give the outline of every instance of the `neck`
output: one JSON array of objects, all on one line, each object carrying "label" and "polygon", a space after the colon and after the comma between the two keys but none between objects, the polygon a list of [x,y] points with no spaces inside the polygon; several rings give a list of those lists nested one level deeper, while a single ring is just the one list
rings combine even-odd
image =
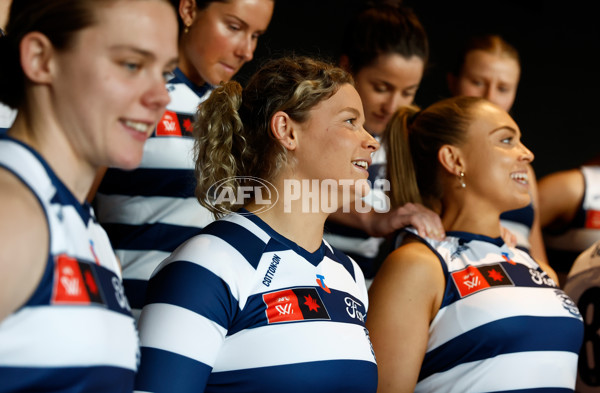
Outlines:
[{"label": "neck", "polygon": [[[301,247],[310,252],[314,252],[321,246],[323,237],[324,225],[329,213],[321,211],[318,207],[316,211],[312,211],[312,206],[311,201],[307,204],[303,202],[302,198],[292,198],[288,195],[290,190],[286,190],[283,179],[279,181],[272,181],[274,188],[277,192],[272,195],[278,195],[278,199],[270,209],[260,213],[259,217],[278,233],[297,244]],[[265,205],[258,205],[254,201],[245,206],[250,212],[259,211]],[[280,179],[286,178],[283,175]]]},{"label": "neck", "polygon": [[500,236],[500,212],[495,207],[478,200],[473,200],[466,195],[458,197],[456,195],[450,198],[450,202],[446,200],[442,201],[443,209],[441,216],[443,226],[448,231],[461,231],[479,234],[494,238]]},{"label": "neck", "polygon": [[[18,111],[17,117],[8,134],[12,137],[28,145],[40,154],[52,169],[55,174],[72,193],[79,202],[83,203],[94,180],[97,169],[80,157],[74,149],[64,131],[58,123],[53,111],[49,110],[49,106],[36,103],[31,103]],[[35,110],[28,109],[35,108]]]}]

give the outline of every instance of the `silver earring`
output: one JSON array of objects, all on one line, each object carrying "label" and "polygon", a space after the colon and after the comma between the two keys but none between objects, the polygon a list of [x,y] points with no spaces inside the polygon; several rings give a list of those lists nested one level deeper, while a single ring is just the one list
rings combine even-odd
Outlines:
[{"label": "silver earring", "polygon": [[466,183],[465,185],[464,179],[465,173],[461,171],[458,178],[460,183],[461,188],[466,188]]}]

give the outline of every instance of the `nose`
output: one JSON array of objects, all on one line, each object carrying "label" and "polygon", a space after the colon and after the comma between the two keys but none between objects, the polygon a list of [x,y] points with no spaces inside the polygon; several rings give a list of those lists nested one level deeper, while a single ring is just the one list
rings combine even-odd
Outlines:
[{"label": "nose", "polygon": [[401,94],[398,92],[392,92],[383,103],[383,111],[385,114],[389,114],[393,113],[400,107],[401,103]]},{"label": "nose", "polygon": [[529,163],[531,163],[534,159],[535,156],[534,156],[533,152],[528,149],[523,143],[520,143],[522,152],[522,156],[521,159]]},{"label": "nose", "polygon": [[248,62],[248,61],[252,60],[254,51],[256,46],[256,43],[252,35],[248,34],[243,37],[240,41],[236,47],[235,54],[240,59],[244,62]]},{"label": "nose", "polygon": [[142,97],[142,101],[143,105],[154,110],[158,110],[162,113],[171,100],[166,87],[164,79],[162,76],[154,79],[144,95]]},{"label": "nose", "polygon": [[380,143],[367,131],[363,128],[363,131],[364,137],[362,146],[366,149],[371,151],[371,153],[374,152],[380,148]]}]

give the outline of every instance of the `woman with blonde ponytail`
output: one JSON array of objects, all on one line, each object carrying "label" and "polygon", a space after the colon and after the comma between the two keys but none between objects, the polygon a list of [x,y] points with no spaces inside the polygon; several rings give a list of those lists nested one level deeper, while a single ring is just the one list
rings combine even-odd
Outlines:
[{"label": "woman with blonde ponytail", "polygon": [[534,155],[520,142],[521,131],[506,111],[485,99],[472,97],[455,97],[436,103],[421,111],[414,108],[403,108],[396,113],[385,133],[388,150],[388,172],[392,185],[391,202],[393,206],[420,201],[440,214],[447,236],[443,241],[419,236],[414,229],[407,229],[397,236],[397,247],[384,262],[369,292],[370,307],[368,325],[379,366],[379,392],[442,392],[573,391],[579,350],[583,333],[581,317],[576,306],[527,252],[506,245],[501,236],[500,216],[502,212],[525,206],[531,201],[526,173]]},{"label": "woman with blonde ponytail", "polygon": [[364,195],[370,155],[380,146],[363,127],[364,115],[360,98],[348,73],[327,63],[301,57],[272,60],[261,67],[243,90],[237,82],[223,83],[200,108],[194,129],[196,144],[197,197],[218,219],[180,247],[157,268],[149,282],[146,303],[140,316],[141,364],[136,386],[140,391],[197,392],[233,391],[258,392],[376,392],[377,368],[365,324],[368,305],[367,292],[362,272],[356,263],[323,240],[323,229],[326,218],[347,200],[358,200]]}]

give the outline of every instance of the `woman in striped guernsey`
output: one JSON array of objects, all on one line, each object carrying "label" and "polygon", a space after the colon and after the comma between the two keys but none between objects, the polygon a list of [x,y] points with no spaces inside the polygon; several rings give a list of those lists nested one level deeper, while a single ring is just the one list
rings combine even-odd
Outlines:
[{"label": "woman in striped guernsey", "polygon": [[328,64],[306,58],[281,58],[269,62],[259,69],[243,90],[237,82],[229,82],[216,89],[201,108],[196,126],[197,178],[197,195],[201,203],[218,215],[231,212],[208,226],[197,236],[187,241],[159,266],[150,279],[146,300],[140,319],[142,359],[136,385],[139,391],[172,392],[376,392],[377,368],[365,325],[368,303],[363,274],[355,262],[323,241],[325,219],[347,198],[360,200],[367,187],[368,165],[378,144],[363,127],[364,115],[360,98],[348,73]]},{"label": "woman in striped guernsey", "polygon": [[443,241],[420,237],[413,231],[407,231],[398,236],[398,248],[386,259],[369,292],[371,304],[368,323],[379,364],[379,392],[531,392],[535,391],[572,392],[575,385],[576,369],[583,330],[581,316],[572,301],[526,252],[506,245],[500,236],[500,213],[525,206],[531,201],[526,173],[534,155],[520,142],[521,131],[508,113],[486,99],[471,97],[455,97],[436,103],[421,112],[411,106],[398,112],[386,130],[392,205],[419,201],[440,212],[443,224],[448,231]]},{"label": "woman in striped guernsey", "polygon": [[163,83],[177,61],[177,24],[173,7],[165,0],[29,0],[12,2],[6,37],[0,38],[0,102],[18,110],[17,118],[7,134],[0,136],[0,316],[0,392],[132,392],[139,354],[137,331],[122,286],[120,267],[105,233],[96,221],[92,209],[84,200],[98,168],[106,165],[131,168],[140,163],[144,142],[170,100]]}]

